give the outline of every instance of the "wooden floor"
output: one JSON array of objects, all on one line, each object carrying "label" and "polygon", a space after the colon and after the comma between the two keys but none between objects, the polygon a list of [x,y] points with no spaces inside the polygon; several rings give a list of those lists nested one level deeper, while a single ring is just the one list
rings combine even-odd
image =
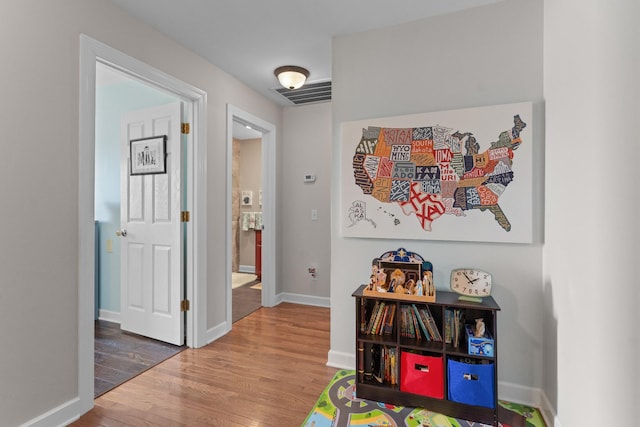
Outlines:
[{"label": "wooden floor", "polygon": [[185,349],[185,346],[176,346],[141,336],[121,331],[119,324],[96,319],[95,324],[94,383],[94,396],[99,396],[130,379]]},{"label": "wooden floor", "polygon": [[[141,336],[122,332],[119,324],[96,319],[95,326],[95,333],[94,396],[99,396],[138,375],[153,366],[181,351],[185,348],[172,345]],[[232,322],[234,323],[261,308],[261,290],[250,288],[260,281],[255,281],[232,290]]]},{"label": "wooden floor", "polygon": [[255,281],[236,288],[232,290],[232,323],[234,323],[260,308],[261,306],[261,298],[262,292],[258,289],[252,289],[251,287],[260,281]]},{"label": "wooden floor", "polygon": [[233,324],[232,331],[213,343],[200,349],[187,349],[95,400],[95,408],[71,426],[216,426],[277,427],[300,426],[323,390],[337,370],[326,366],[329,344],[329,309],[284,303],[272,308],[262,308]]}]

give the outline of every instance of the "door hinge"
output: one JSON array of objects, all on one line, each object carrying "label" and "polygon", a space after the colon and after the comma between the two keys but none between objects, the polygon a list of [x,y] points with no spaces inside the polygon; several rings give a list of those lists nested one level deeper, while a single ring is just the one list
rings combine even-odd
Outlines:
[{"label": "door hinge", "polygon": [[181,312],[189,311],[190,309],[190,301],[188,300],[182,300],[180,304],[180,308]]},{"label": "door hinge", "polygon": [[181,214],[181,222],[189,222],[190,220],[190,212],[188,211],[182,211]]},{"label": "door hinge", "polygon": [[184,134],[189,134],[190,132],[190,124],[188,123],[181,123],[181,133]]}]

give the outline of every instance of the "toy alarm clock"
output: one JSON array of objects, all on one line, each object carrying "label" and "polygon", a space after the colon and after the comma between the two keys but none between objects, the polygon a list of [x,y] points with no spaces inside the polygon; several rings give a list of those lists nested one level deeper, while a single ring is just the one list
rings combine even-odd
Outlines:
[{"label": "toy alarm clock", "polygon": [[459,299],[468,301],[481,302],[483,297],[491,296],[492,277],[490,273],[478,269],[468,268],[460,268],[452,270],[450,278],[450,282],[451,290],[459,294]]}]

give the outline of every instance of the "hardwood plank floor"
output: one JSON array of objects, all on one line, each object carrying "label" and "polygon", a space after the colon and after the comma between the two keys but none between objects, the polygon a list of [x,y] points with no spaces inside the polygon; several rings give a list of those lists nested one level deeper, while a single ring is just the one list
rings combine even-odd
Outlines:
[{"label": "hardwood plank floor", "polygon": [[71,425],[76,427],[115,426],[198,426],[277,427],[300,426],[337,369],[325,366],[329,349],[329,309],[285,303],[272,308],[262,308],[235,323],[231,332],[213,343],[200,349],[187,349],[95,400],[95,408]]},{"label": "hardwood plank floor", "polygon": [[120,324],[96,319],[94,332],[95,338],[94,363],[94,395],[97,397],[185,349],[187,346],[176,346],[141,336],[124,332],[120,328]]},{"label": "hardwood plank floor", "polygon": [[252,289],[251,287],[260,281],[255,281],[236,288],[232,290],[232,323],[234,323],[260,308],[261,306],[261,300],[262,292],[258,289]]}]

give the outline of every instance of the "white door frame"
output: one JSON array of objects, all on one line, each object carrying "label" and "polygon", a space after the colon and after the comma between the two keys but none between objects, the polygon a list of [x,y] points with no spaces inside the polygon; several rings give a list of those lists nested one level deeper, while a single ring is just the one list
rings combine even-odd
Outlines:
[{"label": "white door frame", "polygon": [[148,83],[181,99],[185,104],[185,112],[191,119],[192,132],[189,136],[187,159],[188,172],[186,187],[188,209],[192,212],[191,221],[187,225],[186,295],[191,302],[191,311],[187,312],[186,326],[187,346],[200,347],[206,344],[206,299],[207,270],[206,266],[207,252],[206,238],[207,232],[206,210],[207,202],[207,185],[206,162],[207,157],[206,132],[206,117],[207,93],[81,33],[80,38],[79,158],[79,207],[78,311],[78,392],[81,414],[93,408],[94,396],[94,269],[95,247],[94,216],[95,148],[95,96],[96,62],[101,62],[134,78]]},{"label": "white door frame", "polygon": [[[262,133],[262,193],[263,197],[262,208],[264,229],[262,233],[262,306],[271,307],[277,304],[275,287],[276,267],[276,181],[275,170],[276,148],[276,126],[240,109],[227,103],[227,174],[226,181],[227,185],[226,216],[226,254],[225,283],[230,285],[232,273],[232,178],[233,138],[233,122],[235,121],[245,124]],[[226,322],[231,328],[232,322],[232,294],[230,286],[226,286]]]}]

